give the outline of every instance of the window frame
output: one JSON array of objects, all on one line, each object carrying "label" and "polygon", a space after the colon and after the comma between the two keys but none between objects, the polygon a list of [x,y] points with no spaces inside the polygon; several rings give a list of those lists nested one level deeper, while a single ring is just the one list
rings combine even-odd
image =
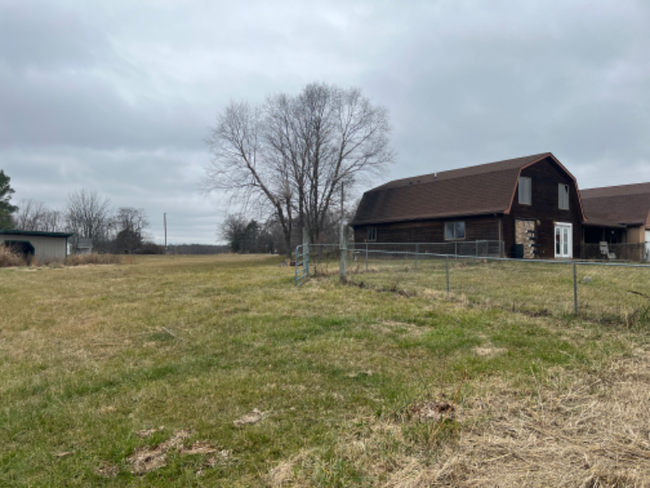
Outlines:
[{"label": "window frame", "polygon": [[[518,183],[518,201],[520,205],[532,205],[532,178],[530,177],[520,176]],[[525,201],[526,191],[526,187],[528,191],[527,197],[528,195],[528,201]],[[525,181],[527,185],[522,185]]]},{"label": "window frame", "polygon": [[[558,183],[558,208],[562,210],[570,210],[570,188],[568,184]],[[566,205],[564,208],[562,205],[564,196],[566,199]]]},{"label": "window frame", "polygon": [[376,242],[377,240],[377,228],[375,227],[368,227],[367,232],[367,242]]},{"label": "window frame", "polygon": [[[444,223],[443,233],[445,241],[451,241],[464,240],[467,238],[466,225],[466,221],[450,221]],[[457,237],[457,224],[462,224],[463,233],[463,237]],[[447,237],[447,225],[451,225],[453,236],[452,238]]]}]

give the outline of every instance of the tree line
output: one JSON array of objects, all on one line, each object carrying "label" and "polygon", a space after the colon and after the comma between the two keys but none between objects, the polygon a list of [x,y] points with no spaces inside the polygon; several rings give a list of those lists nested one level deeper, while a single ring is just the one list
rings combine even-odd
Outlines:
[{"label": "tree line", "polygon": [[14,192],[10,185],[10,178],[0,169],[0,229],[11,229],[27,231],[54,232],[66,232],[74,234],[70,239],[71,246],[75,249],[80,239],[89,239],[95,251],[119,254],[128,253],[162,253],[165,249],[149,241],[145,230],[150,224],[144,209],[131,207],[112,208],[109,199],[92,190],[84,189],[70,193],[63,209],[51,209],[42,202],[30,199],[20,200],[16,206],[9,203],[11,196]]}]

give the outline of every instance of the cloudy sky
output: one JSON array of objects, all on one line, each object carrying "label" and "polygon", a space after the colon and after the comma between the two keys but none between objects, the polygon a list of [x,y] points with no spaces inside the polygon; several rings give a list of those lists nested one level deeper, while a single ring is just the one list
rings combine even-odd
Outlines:
[{"label": "cloudy sky", "polygon": [[168,214],[169,242],[215,243],[217,228],[227,209],[219,195],[201,196],[197,187],[209,158],[204,139],[217,114],[231,101],[261,102],[269,94],[296,93],[309,82],[318,81],[359,88],[374,102],[388,107],[393,127],[392,140],[398,157],[386,174],[375,182],[550,151],[577,177],[581,188],[650,181],[650,3],[646,0],[474,0],[330,1],[113,0],[106,2],[83,0],[0,0],[0,164],[16,192],[12,203],[28,198],[62,209],[71,190],[92,189],[111,199],[112,206],[144,207],[152,223],[150,231],[157,242],[163,242],[163,212]]}]

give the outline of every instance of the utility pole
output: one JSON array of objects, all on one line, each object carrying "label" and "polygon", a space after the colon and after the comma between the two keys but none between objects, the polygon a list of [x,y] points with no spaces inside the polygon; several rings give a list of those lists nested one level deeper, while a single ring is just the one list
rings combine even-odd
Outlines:
[{"label": "utility pole", "polygon": [[167,226],[166,213],[163,214],[164,218],[164,232],[165,246],[165,250],[167,250]]},{"label": "utility pole", "polygon": [[344,220],[344,182],[342,182],[341,185],[341,225],[343,224]]}]

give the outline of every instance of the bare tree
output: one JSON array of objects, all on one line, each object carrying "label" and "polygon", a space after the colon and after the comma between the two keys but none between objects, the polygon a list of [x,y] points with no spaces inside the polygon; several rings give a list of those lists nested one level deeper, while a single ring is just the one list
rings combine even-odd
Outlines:
[{"label": "bare tree", "polygon": [[55,210],[46,208],[42,218],[41,225],[41,230],[45,232],[60,232],[64,231],[65,225],[64,219],[62,214],[59,210]]},{"label": "bare tree", "polygon": [[92,239],[95,246],[107,238],[110,207],[110,199],[100,196],[96,191],[83,189],[82,190],[70,193],[67,200],[65,214],[66,226],[71,232],[75,233],[75,237],[84,237]]},{"label": "bare tree", "polygon": [[12,215],[13,227],[17,229],[29,231],[36,231],[41,230],[42,221],[46,208],[43,202],[39,202],[29,199],[27,200],[22,200],[18,202],[18,210]]},{"label": "bare tree", "polygon": [[294,222],[299,228],[307,228],[312,242],[318,242],[321,238],[332,208],[343,203],[343,186],[349,195],[354,186],[365,178],[382,170],[393,158],[388,139],[390,128],[386,109],[372,104],[358,89],[345,89],[325,84],[310,84],[297,96],[278,95],[271,97],[259,108],[243,103],[232,103],[217,119],[217,123],[206,140],[212,155],[212,160],[207,169],[201,186],[204,191],[223,190],[247,203],[252,202],[269,209],[284,231],[287,254],[291,252],[291,240]]}]

